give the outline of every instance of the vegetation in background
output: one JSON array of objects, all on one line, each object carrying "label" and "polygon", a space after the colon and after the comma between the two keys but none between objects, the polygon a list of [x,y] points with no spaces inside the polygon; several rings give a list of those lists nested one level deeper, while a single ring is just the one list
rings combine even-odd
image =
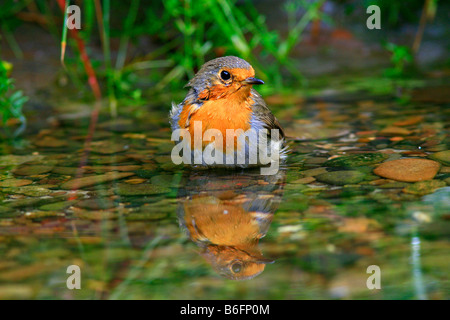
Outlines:
[{"label": "vegetation in background", "polygon": [[[438,0],[413,0],[403,1],[381,0],[362,0],[362,7],[366,8],[371,5],[376,5],[380,7],[382,11],[381,20],[382,20],[382,24],[390,28],[394,27],[400,27],[402,23],[408,22],[411,23],[417,23],[417,13],[424,7],[424,3],[427,7],[429,2],[436,9]],[[361,5],[360,1],[356,1],[352,3],[353,6],[357,6]]]},{"label": "vegetation in background", "polygon": [[[60,0],[56,1],[42,0],[6,0],[0,13],[2,35],[17,57],[21,58],[22,52],[13,35],[14,28],[24,20],[36,22],[54,35],[61,44],[61,59],[68,78],[82,92],[90,92],[86,90],[88,83],[96,98],[106,97],[113,117],[120,111],[120,105],[131,105],[140,106],[150,99],[155,100],[160,93],[179,91],[206,60],[225,55],[237,55],[249,61],[263,80],[270,80],[271,86],[261,88],[265,95],[271,90],[278,92],[300,87],[304,82],[298,62],[291,57],[292,51],[303,39],[308,26],[319,21],[332,24],[331,18],[323,12],[322,7],[326,1],[290,0],[284,2],[283,11],[287,27],[285,32],[269,29],[264,16],[256,10],[252,1],[222,0],[171,0],[146,2],[138,0],[114,2],[110,0]],[[362,6],[373,4],[379,5],[383,11],[382,19],[388,19],[389,25],[398,25],[400,21],[418,21],[417,13],[421,8],[428,20],[436,13],[437,0],[416,0],[405,3],[382,0],[363,1]],[[404,75],[405,67],[412,59],[409,48],[389,43],[386,47],[392,54],[392,67],[386,70],[385,75],[394,78]],[[82,14],[82,29],[66,33],[64,22],[65,13],[61,9],[71,4],[80,5]],[[150,52],[142,52],[140,42],[149,38],[152,45]],[[361,6],[359,2],[345,1],[345,9]],[[94,54],[99,42],[101,46],[101,52]],[[415,43],[416,48],[420,43],[421,32],[420,36]],[[91,85],[99,80],[97,89]],[[422,32],[425,23],[421,23]]]},{"label": "vegetation in background", "polygon": [[[287,1],[284,8],[287,15],[288,33],[282,36],[279,31],[268,29],[264,16],[255,9],[250,1],[240,4],[235,0],[183,0],[170,0],[158,2],[144,3],[138,0],[131,0],[126,3],[115,3],[113,8],[109,0],[71,1],[70,4],[79,4],[83,13],[82,22],[83,27],[79,34],[85,45],[89,46],[96,37],[101,41],[103,52],[102,58],[91,62],[105,87],[112,112],[116,113],[117,101],[125,99],[127,103],[142,103],[142,90],[137,83],[137,78],[132,74],[145,70],[151,70],[150,76],[152,84],[149,94],[159,93],[166,87],[180,89],[180,83],[185,83],[205,61],[220,55],[237,55],[251,62],[261,77],[266,79],[270,78],[275,88],[280,89],[286,84],[286,79],[299,81],[303,79],[298,67],[290,57],[291,50],[301,41],[305,29],[311,21],[326,19],[320,10],[324,1]],[[21,7],[9,13],[16,13],[25,7],[38,17],[44,15],[47,19],[47,28],[60,39],[65,52],[66,36],[60,32],[64,15],[58,9],[53,2],[42,0],[20,1]],[[129,57],[130,43],[138,41],[140,36],[150,36],[159,47],[143,56]],[[70,78],[75,84],[84,85],[87,81],[84,69],[80,68],[82,57],[76,56],[75,60],[69,58],[64,61]],[[111,52],[111,42],[113,38],[119,39],[120,43],[116,55]],[[68,45],[74,47],[72,36],[68,36]],[[98,28],[98,37],[96,35],[96,24]]]},{"label": "vegetation in background", "polygon": [[409,64],[413,62],[413,56],[409,47],[405,46],[397,45],[393,43],[386,43],[385,47],[391,54],[391,59],[392,67],[385,69],[384,74],[388,77],[394,78],[399,77],[405,75],[406,68]]},{"label": "vegetation in background", "polygon": [[[26,96],[23,95],[22,91],[14,89],[13,79],[9,78],[8,74],[12,67],[9,63],[0,60],[0,119],[1,127],[0,134],[16,136],[22,132],[25,126],[26,120],[22,110],[24,103],[28,100]],[[11,133],[9,130],[8,121],[11,125],[15,123],[20,124],[20,127]]]},{"label": "vegetation in background", "polygon": [[[201,65],[210,58],[219,55],[237,55],[250,62],[263,78],[270,78],[275,87],[279,89],[285,84],[286,74],[298,80],[302,79],[299,68],[290,57],[293,47],[301,41],[304,30],[309,23],[322,17],[320,9],[324,1],[286,1],[285,10],[289,16],[288,23],[290,24],[287,35],[282,36],[279,31],[268,29],[264,16],[257,12],[250,2],[238,7],[235,0],[212,0],[202,1],[202,5],[197,1],[187,1],[170,0],[163,2],[162,19],[157,17],[161,9],[155,8],[147,8],[146,15],[147,27],[152,29],[152,33],[158,36],[161,40],[173,43],[174,47],[168,46],[166,50],[173,67],[166,77],[157,84],[156,89],[160,89],[174,80],[189,79]],[[301,11],[305,13],[295,22],[295,15]],[[175,30],[166,27],[174,24]],[[180,33],[183,37],[173,36]],[[153,23],[159,19],[159,23]]]}]

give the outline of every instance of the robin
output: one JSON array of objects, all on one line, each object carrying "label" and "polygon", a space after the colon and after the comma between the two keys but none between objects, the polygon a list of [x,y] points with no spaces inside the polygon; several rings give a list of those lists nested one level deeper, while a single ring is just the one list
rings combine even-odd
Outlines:
[{"label": "robin", "polygon": [[179,190],[177,214],[180,226],[200,249],[200,254],[212,267],[220,275],[231,280],[243,280],[252,279],[263,272],[267,264],[274,262],[263,255],[259,246],[259,240],[265,236],[268,231],[275,212],[281,200],[285,174],[285,170],[281,170],[275,175],[268,175],[263,177],[253,170],[248,170],[245,175],[235,172],[217,170],[209,171],[189,170],[183,177]]},{"label": "robin", "polygon": [[265,258],[258,247],[259,239],[264,236],[257,220],[264,219],[264,224],[271,225],[273,213],[247,212],[237,200],[224,200],[211,196],[203,195],[184,202],[184,217],[188,233],[191,239],[203,249],[202,255],[220,275],[233,280],[242,280],[254,278],[263,271],[267,262],[272,264],[273,260]]},{"label": "robin", "polygon": [[[191,142],[186,144],[189,156],[188,162],[199,153],[209,151],[214,161],[204,158],[199,162],[193,162],[202,166],[219,167],[242,167],[259,166],[268,164],[267,160],[263,161],[261,155],[255,155],[260,149],[252,148],[251,143],[260,143],[270,148],[270,155],[283,160],[286,156],[286,148],[284,148],[284,132],[279,122],[269,109],[261,96],[252,86],[264,84],[262,80],[255,78],[255,72],[252,66],[245,60],[232,56],[227,56],[214,59],[204,64],[194,77],[185,85],[191,88],[184,100],[178,105],[173,104],[170,119],[172,130],[185,129]],[[208,130],[215,130],[210,139],[205,138]],[[204,137],[200,144],[194,144],[197,136]],[[228,134],[230,130],[234,134],[229,141]],[[262,139],[264,133],[267,133],[266,139]],[[241,154],[244,158],[238,158]]]}]

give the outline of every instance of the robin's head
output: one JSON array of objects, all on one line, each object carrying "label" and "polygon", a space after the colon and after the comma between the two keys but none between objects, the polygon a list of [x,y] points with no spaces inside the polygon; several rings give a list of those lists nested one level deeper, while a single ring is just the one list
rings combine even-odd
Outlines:
[{"label": "robin's head", "polygon": [[262,80],[255,78],[255,71],[249,63],[242,59],[232,56],[227,56],[214,59],[204,64],[194,77],[187,85],[193,89],[199,100],[214,100],[236,95],[245,98],[249,96],[252,85],[265,83]]},{"label": "robin's head", "polygon": [[247,280],[255,277],[264,271],[266,264],[270,264],[274,262],[273,260],[265,258],[257,247],[251,248],[240,248],[228,246],[209,245],[204,250],[202,254],[217,273],[226,278],[234,280]]}]

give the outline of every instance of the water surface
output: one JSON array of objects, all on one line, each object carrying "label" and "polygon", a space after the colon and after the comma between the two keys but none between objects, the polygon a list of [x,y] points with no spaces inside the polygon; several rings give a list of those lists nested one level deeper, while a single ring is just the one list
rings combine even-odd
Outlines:
[{"label": "water surface", "polygon": [[[286,166],[275,176],[260,176],[258,170],[214,171],[199,171],[175,165],[170,160],[171,143],[166,108],[148,109],[145,117],[112,119],[102,113],[89,149],[85,149],[90,116],[56,115],[45,126],[37,125],[14,147],[3,143],[0,150],[0,298],[53,299],[448,299],[449,295],[450,173],[448,151],[449,99],[438,87],[415,90],[408,102],[389,96],[352,94],[306,100],[267,97],[267,101],[286,128],[291,149]],[[434,159],[440,166],[433,178],[421,183],[387,179],[372,172],[379,164],[404,158],[417,159]],[[78,264],[82,273],[81,290],[68,290],[66,268]],[[366,283],[369,276],[366,269],[372,265],[379,266],[381,271],[381,289],[369,290]]]}]

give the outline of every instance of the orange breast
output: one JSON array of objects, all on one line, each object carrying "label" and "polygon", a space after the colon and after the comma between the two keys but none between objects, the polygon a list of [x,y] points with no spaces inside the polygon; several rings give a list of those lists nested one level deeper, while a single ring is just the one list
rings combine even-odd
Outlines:
[{"label": "orange breast", "polygon": [[[190,130],[192,146],[194,141],[194,121],[202,121],[202,136],[207,129],[217,129],[222,133],[223,141],[223,146],[226,146],[226,129],[241,129],[244,131],[250,129],[251,107],[253,100],[249,97],[248,99],[242,100],[240,96],[235,94],[222,99],[206,101],[200,108],[196,108],[193,106],[185,106],[180,115],[179,124],[181,128],[185,128]],[[210,143],[210,141],[203,142],[203,147]],[[190,116],[188,126],[185,126],[189,117]],[[236,146],[236,138],[235,143],[235,148]]]}]

